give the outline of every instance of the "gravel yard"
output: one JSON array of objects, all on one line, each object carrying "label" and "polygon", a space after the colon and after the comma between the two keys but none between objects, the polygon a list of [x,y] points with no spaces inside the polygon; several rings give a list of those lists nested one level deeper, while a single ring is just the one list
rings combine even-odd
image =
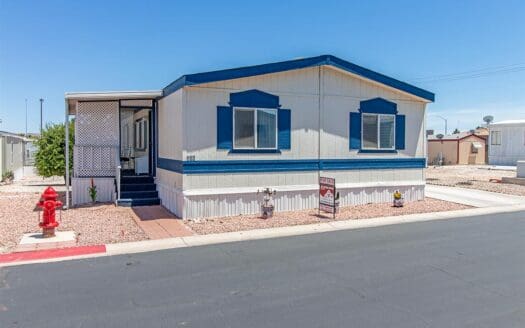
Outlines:
[{"label": "gravel yard", "polygon": [[516,177],[516,171],[487,169],[489,166],[479,166],[455,165],[453,166],[430,167],[426,169],[426,182],[430,184],[448,186],[454,186],[488,191],[521,196],[525,196],[525,186],[498,182],[492,182],[489,180],[500,181],[502,177]]},{"label": "gravel yard", "polygon": [[[233,217],[211,218],[184,220],[185,224],[197,234],[208,234],[278,227],[309,224],[331,221],[333,221],[332,216],[328,214],[319,216],[317,210],[302,210],[304,211],[286,212],[275,213],[273,217],[268,219],[263,219],[256,215],[242,215]],[[424,199],[426,200],[407,203],[401,208],[395,208],[389,203],[360,205],[341,208],[335,219],[336,221],[345,220],[365,219],[386,216],[393,216],[411,214],[466,209],[471,207],[468,206],[429,198]]]},{"label": "gravel yard", "polygon": [[[77,235],[77,244],[82,245],[91,245],[143,240],[148,239],[145,233],[138,227],[133,218],[134,214],[131,208],[121,207],[116,207],[112,204],[97,204],[99,205],[74,208],[66,211],[62,211],[62,220],[58,229],[62,231],[75,231]],[[40,192],[0,192],[0,252],[12,251],[17,245],[23,233],[39,232],[36,204],[40,197]]]},{"label": "gravel yard", "polygon": [[[86,206],[74,208],[62,212],[62,220],[58,230],[77,232],[77,245],[91,245],[144,240],[148,239],[147,234],[134,222],[137,217],[132,208],[116,207],[112,204],[98,204],[94,206]],[[10,185],[0,185],[0,252],[11,252],[17,245],[23,233],[39,232],[36,204],[44,188],[43,185],[54,181],[28,181]],[[273,218],[265,220],[255,215],[244,215],[233,217],[195,219],[182,221],[196,234],[207,234],[318,223],[334,220],[330,215],[318,216],[317,210],[306,210],[302,211],[276,213]],[[500,179],[504,176],[514,176],[516,171],[488,170],[475,166],[443,166],[426,169],[427,183],[432,184],[479,189],[525,196],[525,186],[489,182],[490,179]],[[378,217],[466,209],[470,206],[427,198],[423,201],[407,203],[403,208],[394,208],[390,203],[361,205],[341,208],[335,220],[365,219]],[[58,190],[62,190],[59,179],[55,183]]]},{"label": "gravel yard", "polygon": [[44,178],[37,176],[28,176],[30,177],[25,177],[12,183],[6,183],[0,182],[0,194],[5,192],[10,193],[35,192],[42,192],[47,186],[51,186],[58,192],[64,192],[65,190],[64,177],[54,177]]}]

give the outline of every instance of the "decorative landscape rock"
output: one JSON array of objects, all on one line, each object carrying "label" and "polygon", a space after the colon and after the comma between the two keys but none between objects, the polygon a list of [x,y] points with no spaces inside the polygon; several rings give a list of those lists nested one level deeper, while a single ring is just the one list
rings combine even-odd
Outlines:
[{"label": "decorative landscape rock", "polygon": [[289,212],[275,212],[271,220],[267,220],[260,218],[257,214],[253,215],[242,215],[230,217],[190,219],[184,221],[196,234],[206,234],[230,232],[257,229],[301,225],[332,221],[350,220],[402,215],[419,213],[438,212],[444,211],[466,209],[471,207],[464,205],[428,198],[422,201],[410,202],[405,203],[404,207],[394,208],[390,202],[386,203],[342,207],[334,220],[331,214],[324,216],[319,216],[317,209]]}]

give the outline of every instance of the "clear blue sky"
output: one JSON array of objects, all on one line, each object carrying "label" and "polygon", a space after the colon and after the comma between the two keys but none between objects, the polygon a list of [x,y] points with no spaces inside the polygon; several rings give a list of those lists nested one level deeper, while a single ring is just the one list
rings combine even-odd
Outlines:
[{"label": "clear blue sky", "polygon": [[[363,66],[414,84],[436,93],[436,102],[428,107],[429,112],[447,117],[450,130],[456,127],[465,130],[480,124],[483,115],[492,114],[498,120],[525,117],[525,44],[524,1],[347,1],[262,1],[258,3],[247,1],[46,1],[0,0],[0,106],[1,130],[23,132],[25,128],[25,111],[24,98],[28,98],[29,116],[29,131],[37,131],[39,126],[39,111],[38,98],[44,97],[44,122],[63,121],[65,91],[83,91],[160,89],[183,74],[284,60],[330,53]],[[429,115],[429,128],[443,129],[443,121]],[[462,75],[449,75],[463,72],[473,72]],[[483,76],[464,79],[479,74]]]}]

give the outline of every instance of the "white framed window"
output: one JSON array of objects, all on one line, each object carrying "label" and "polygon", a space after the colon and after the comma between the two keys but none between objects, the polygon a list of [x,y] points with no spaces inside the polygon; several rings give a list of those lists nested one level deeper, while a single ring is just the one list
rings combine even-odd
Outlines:
[{"label": "white framed window", "polygon": [[254,108],[234,107],[233,124],[233,145],[234,149],[277,149],[277,109]]},{"label": "white framed window", "polygon": [[144,150],[147,148],[148,136],[148,127],[147,120],[143,118],[136,121],[135,122],[135,149],[140,150]]},{"label": "white framed window", "polygon": [[491,145],[501,145],[501,131],[491,131],[490,139]]},{"label": "white framed window", "polygon": [[392,150],[395,149],[395,115],[387,114],[382,114],[362,113],[362,149]]}]

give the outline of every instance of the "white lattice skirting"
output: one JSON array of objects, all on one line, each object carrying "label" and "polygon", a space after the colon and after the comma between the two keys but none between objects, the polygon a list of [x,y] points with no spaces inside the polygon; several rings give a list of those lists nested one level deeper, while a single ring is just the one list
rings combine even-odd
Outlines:
[{"label": "white lattice skirting", "polygon": [[115,176],[118,157],[118,146],[82,146],[74,145],[74,172],[76,177],[111,176]]},{"label": "white lattice skirting", "polygon": [[[262,195],[252,188],[236,188],[217,190],[191,190],[183,191],[158,184],[159,195],[162,201],[163,206],[181,218],[215,217],[222,216],[234,216],[242,214],[255,214],[260,212],[260,203],[262,199]],[[370,203],[382,203],[392,201],[392,195],[395,190],[400,190],[406,201],[415,201],[424,199],[424,182],[416,181],[408,181],[404,182],[396,182],[394,186],[383,183],[367,184],[350,184],[338,186],[337,190],[340,194],[340,206],[358,205]],[[318,186],[298,186],[276,187],[277,193],[273,200],[277,211],[288,211],[318,208]]]},{"label": "white lattice skirting", "polygon": [[75,124],[75,141],[73,161],[74,165],[73,169],[75,177],[104,177],[115,176],[116,166],[119,160],[119,104],[115,101],[110,101],[106,102],[78,102]]}]

